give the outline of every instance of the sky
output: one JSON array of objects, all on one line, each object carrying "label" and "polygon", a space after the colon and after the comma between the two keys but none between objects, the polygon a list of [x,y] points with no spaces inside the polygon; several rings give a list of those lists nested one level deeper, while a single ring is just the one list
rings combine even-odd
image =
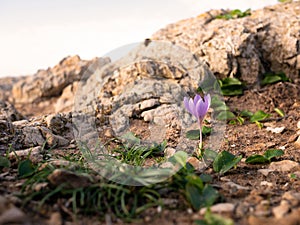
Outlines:
[{"label": "sky", "polygon": [[249,8],[254,9],[277,3],[277,0],[182,0],[0,0],[0,76],[13,76],[34,74],[39,69],[46,69],[55,65],[63,58],[70,55],[78,55],[83,59],[91,59],[95,57],[100,57],[117,48],[134,43],[141,42],[146,38],[150,37],[153,33],[171,23],[184,19],[196,16],[211,9],[238,9],[245,10]]}]

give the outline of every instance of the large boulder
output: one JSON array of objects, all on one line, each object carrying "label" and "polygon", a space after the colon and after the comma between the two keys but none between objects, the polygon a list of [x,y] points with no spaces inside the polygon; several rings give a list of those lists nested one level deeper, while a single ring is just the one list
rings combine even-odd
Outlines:
[{"label": "large boulder", "polygon": [[15,84],[13,88],[12,93],[13,98],[16,103],[26,103],[39,102],[46,99],[46,100],[52,97],[56,97],[60,96],[65,88],[69,85],[76,81],[79,81],[83,75],[88,72],[88,68],[90,64],[99,59],[87,60],[81,60],[79,56],[74,56],[72,57],[67,57],[60,61],[59,64],[53,67],[46,70],[40,70],[32,76],[28,76],[25,80],[22,80]]},{"label": "large boulder", "polygon": [[297,1],[284,4],[279,4],[251,12],[251,15],[246,17],[228,20],[222,19],[217,19],[218,15],[229,13],[229,10],[214,10],[200,15],[194,18],[184,20],[171,24],[155,33],[152,38],[154,40],[160,40],[169,41],[190,50],[202,60],[208,63],[209,67],[215,75],[221,78],[233,76],[238,77],[249,84],[256,84],[262,74],[266,72],[284,72],[292,79],[299,78],[300,72],[300,2]]}]

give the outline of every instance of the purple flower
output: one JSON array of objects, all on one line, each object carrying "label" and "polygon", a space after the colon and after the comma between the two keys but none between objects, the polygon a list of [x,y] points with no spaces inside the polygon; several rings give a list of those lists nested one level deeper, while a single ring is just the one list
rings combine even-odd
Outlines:
[{"label": "purple flower", "polygon": [[210,106],[211,100],[210,94],[205,95],[203,100],[201,96],[197,94],[194,98],[195,99],[185,97],[184,100],[184,104],[186,109],[193,115],[197,118],[198,122],[202,122]]},{"label": "purple flower", "polygon": [[197,94],[194,98],[195,99],[185,97],[184,100],[184,104],[186,109],[193,115],[197,118],[199,126],[200,135],[200,139],[199,148],[197,153],[199,157],[201,156],[202,142],[202,123],[206,114],[207,113],[211,103],[211,99],[210,94],[204,95],[204,98]]}]

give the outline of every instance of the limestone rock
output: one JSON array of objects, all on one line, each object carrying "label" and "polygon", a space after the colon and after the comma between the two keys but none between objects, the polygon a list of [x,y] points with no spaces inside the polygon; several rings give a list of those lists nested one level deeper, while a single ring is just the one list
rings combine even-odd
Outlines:
[{"label": "limestone rock", "polygon": [[[96,118],[107,118],[106,122],[110,124],[115,134],[118,136],[129,130],[132,118],[144,119],[149,125],[149,130],[151,134],[148,139],[159,143],[165,139],[171,144],[177,145],[183,127],[194,122],[191,116],[186,111],[183,106],[183,98],[203,84],[204,80],[215,81],[215,78],[205,64],[194,55],[185,49],[169,43],[159,42],[152,42],[147,45],[141,44],[124,57],[117,61],[106,65],[94,72],[86,82],[79,85],[75,102],[75,111],[79,113],[84,113],[92,117],[96,114]],[[80,120],[76,126],[78,130],[85,130],[84,126],[91,128],[96,124],[87,124]]]},{"label": "limestone rock", "polygon": [[24,118],[15,108],[12,104],[6,101],[1,101],[0,99],[0,119],[5,120],[5,119],[9,119],[11,121],[15,121],[20,120]]},{"label": "limestone rock", "polygon": [[24,213],[18,208],[12,204],[5,198],[1,196],[0,197],[0,224],[25,224],[28,219]]},{"label": "limestone rock", "polygon": [[152,38],[154,40],[160,40],[169,41],[190,50],[202,60],[208,63],[209,67],[216,76],[221,77],[238,76],[244,81],[250,84],[256,83],[262,73],[271,71],[276,72],[284,71],[291,78],[297,78],[300,70],[300,61],[299,42],[300,36],[299,29],[300,23],[299,19],[300,9],[300,1],[294,1],[284,4],[279,4],[251,12],[250,16],[231,20],[217,19],[215,16],[228,13],[228,10],[220,10],[210,11],[193,18],[184,20],[171,24],[155,33]]},{"label": "limestone rock", "polygon": [[74,96],[76,92],[78,84],[78,82],[77,81],[64,88],[64,89],[61,96],[60,96],[55,104],[55,111],[56,113],[61,112],[67,112],[71,111],[73,106],[74,100]]},{"label": "limestone rock", "polygon": [[[221,203],[214,205],[210,207],[210,211],[213,213],[233,213],[234,209],[235,209],[235,205],[231,203]],[[200,214],[203,215],[204,215],[207,209],[205,208],[204,208],[200,210]]]},{"label": "limestone rock", "polygon": [[65,184],[65,188],[75,188],[86,187],[90,185],[91,183],[91,177],[85,175],[74,173],[73,172],[62,169],[55,169],[48,177],[48,179],[52,185],[57,186],[64,184]]},{"label": "limestone rock", "polygon": [[288,172],[294,169],[299,167],[299,163],[294,161],[288,160],[281,160],[283,161],[276,162],[272,162],[269,167],[269,169],[282,172]]},{"label": "limestone rock", "polygon": [[25,77],[23,76],[19,76],[17,77],[6,77],[0,78],[0,100],[3,101],[11,101],[11,95],[12,89],[14,84],[21,80],[25,79]]},{"label": "limestone rock", "polygon": [[91,63],[100,59],[96,59],[89,61],[80,59],[79,56],[75,56],[71,57],[67,57],[60,61],[60,63],[52,68],[48,68],[47,70],[39,70],[35,75],[27,77],[25,80],[22,80],[15,84],[12,90],[12,95],[16,103],[26,103],[39,102],[46,98],[55,97],[60,96],[64,89],[69,85],[76,81],[79,81],[83,75],[89,73],[88,68]]}]

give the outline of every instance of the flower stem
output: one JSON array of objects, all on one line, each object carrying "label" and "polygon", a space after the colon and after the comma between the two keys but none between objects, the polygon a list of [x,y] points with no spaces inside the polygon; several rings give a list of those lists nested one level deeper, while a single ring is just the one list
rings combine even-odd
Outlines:
[{"label": "flower stem", "polygon": [[203,145],[202,142],[202,120],[198,120],[199,125],[200,137],[198,151],[197,153],[198,157],[201,157]]}]

